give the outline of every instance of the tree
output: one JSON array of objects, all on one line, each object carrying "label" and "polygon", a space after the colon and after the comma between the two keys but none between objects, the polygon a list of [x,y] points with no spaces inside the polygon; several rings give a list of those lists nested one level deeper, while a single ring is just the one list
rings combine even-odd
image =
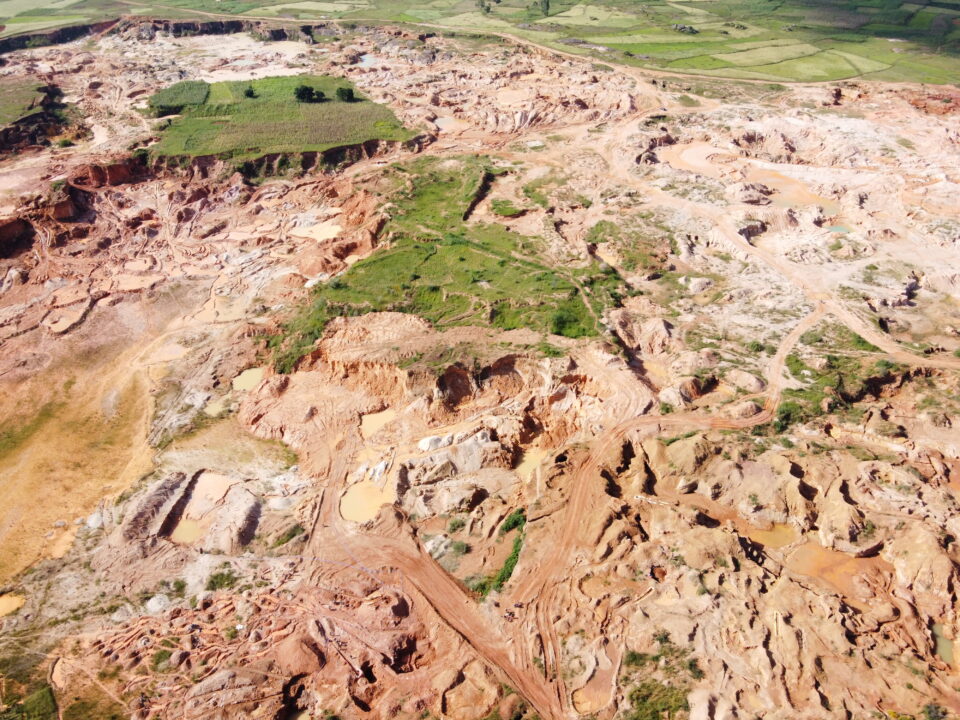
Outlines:
[{"label": "tree", "polygon": [[550,0],[539,0],[540,9],[543,15],[546,16],[549,14],[550,4]]},{"label": "tree", "polygon": [[253,85],[248,85],[244,92],[244,96],[248,98],[253,98],[257,97],[256,93],[252,86]]},{"label": "tree", "polygon": [[949,33],[953,27],[953,22],[949,16],[942,14],[937,14],[932,20],[930,26],[930,32],[933,36],[941,39]]},{"label": "tree", "polygon": [[316,102],[316,92],[312,87],[301,84],[295,88],[294,94],[298,101],[304,103],[309,103]]},{"label": "tree", "polygon": [[336,90],[336,95],[337,99],[343,102],[354,102],[356,98],[355,97],[354,92],[352,88],[344,87],[338,87]]}]

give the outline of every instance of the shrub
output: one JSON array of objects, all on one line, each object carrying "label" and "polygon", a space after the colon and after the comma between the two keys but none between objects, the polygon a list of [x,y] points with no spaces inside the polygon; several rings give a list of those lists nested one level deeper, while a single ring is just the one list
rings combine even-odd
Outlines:
[{"label": "shrub", "polygon": [[168,649],[161,649],[156,652],[153,657],[151,663],[154,670],[157,670],[162,665],[169,660],[172,654],[172,651]]},{"label": "shrub", "polygon": [[356,99],[352,88],[344,87],[338,87],[336,90],[336,97],[339,101],[344,102],[354,102]]},{"label": "shrub", "polygon": [[289,542],[298,536],[304,533],[305,529],[299,524],[294,524],[282,533],[274,542],[273,547],[279,547]]},{"label": "shrub", "polygon": [[206,586],[206,590],[211,591],[230,588],[234,586],[238,579],[233,570],[228,568],[228,569],[214,573],[208,579]]},{"label": "shrub", "polygon": [[502,535],[514,529],[522,529],[525,524],[526,520],[524,509],[521,508],[516,510],[505,518],[500,528],[499,533]]},{"label": "shrub", "polygon": [[294,95],[298,102],[305,103],[309,103],[316,102],[316,91],[311,87],[302,83],[296,87],[294,91]]},{"label": "shrub", "polygon": [[625,665],[634,667],[643,665],[650,660],[650,656],[648,654],[630,650],[624,655],[624,663]]},{"label": "shrub", "polygon": [[648,680],[641,683],[630,691],[628,696],[633,708],[626,715],[627,720],[660,720],[676,717],[678,712],[689,710],[685,691],[680,688],[670,687],[654,680]]},{"label": "shrub", "polygon": [[454,533],[464,528],[466,523],[464,519],[459,517],[451,518],[447,528],[449,533]]}]

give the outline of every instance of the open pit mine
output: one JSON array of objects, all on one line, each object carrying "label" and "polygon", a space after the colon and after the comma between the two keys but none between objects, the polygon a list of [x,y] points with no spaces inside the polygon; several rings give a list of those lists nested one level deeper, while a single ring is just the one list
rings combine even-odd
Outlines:
[{"label": "open pit mine", "polygon": [[0,101],[23,105],[0,133],[0,719],[5,720],[388,720],[753,720],[941,720],[960,716],[960,615],[960,91],[952,86],[858,79],[792,83],[675,74],[542,46],[533,35],[451,33],[430,25],[219,18],[213,5],[192,19],[124,2],[122,18],[0,46]]}]

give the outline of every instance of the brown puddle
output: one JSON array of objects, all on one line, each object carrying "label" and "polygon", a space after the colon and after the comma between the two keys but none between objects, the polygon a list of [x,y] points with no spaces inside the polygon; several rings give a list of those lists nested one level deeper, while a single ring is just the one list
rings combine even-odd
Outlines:
[{"label": "brown puddle", "polygon": [[839,211],[839,205],[834,201],[814,193],[802,182],[772,170],[751,166],[746,173],[746,180],[752,183],[761,183],[777,192],[770,198],[774,206],[781,207],[793,207],[807,205],[817,205],[823,208],[824,215],[836,215]]},{"label": "brown puddle", "polygon": [[546,456],[550,454],[550,450],[538,448],[528,448],[523,454],[520,462],[514,469],[515,473],[520,476],[522,480],[527,481],[531,478]]},{"label": "brown puddle", "polygon": [[790,524],[780,523],[774,523],[771,528],[762,530],[750,528],[746,533],[750,539],[766,547],[774,549],[778,549],[791,544],[800,539],[800,534],[796,528]]},{"label": "brown puddle", "polygon": [[367,414],[362,416],[360,429],[362,437],[366,440],[374,435],[397,417],[397,412],[393,409],[387,409],[380,412]]},{"label": "brown puddle", "polygon": [[957,668],[954,650],[954,642],[945,636],[944,631],[944,627],[942,623],[935,623],[932,627],[932,632],[935,642],[935,653],[942,661],[956,670]]},{"label": "brown puddle", "polygon": [[879,570],[892,572],[892,566],[880,557],[857,558],[838,551],[827,549],[814,542],[807,542],[789,554],[784,561],[784,565],[793,572],[822,580],[834,588],[853,606],[865,611],[869,609],[869,605],[859,599],[852,580],[856,575],[875,572]]},{"label": "brown puddle", "polygon": [[361,523],[375,518],[384,504],[393,504],[396,500],[396,492],[388,480],[381,489],[374,481],[366,479],[350,486],[342,496],[340,506],[340,513],[343,518],[350,521]]}]

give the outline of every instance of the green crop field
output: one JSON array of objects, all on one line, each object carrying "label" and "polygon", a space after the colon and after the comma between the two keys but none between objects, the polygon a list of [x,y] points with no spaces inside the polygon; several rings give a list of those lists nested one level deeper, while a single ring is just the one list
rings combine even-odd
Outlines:
[{"label": "green crop field", "polygon": [[[243,16],[295,22],[330,19],[367,22],[424,23],[453,30],[511,35],[556,49],[614,62],[684,73],[739,78],[797,81],[830,81],[861,76],[882,80],[956,84],[960,78],[960,4],[949,0],[719,0],[607,0],[603,2],[567,0],[299,0],[166,0],[157,4],[142,0],[0,0],[0,19],[3,36],[123,14],[146,13],[178,17]],[[744,48],[745,40],[756,45]]]},{"label": "green crop field", "polygon": [[3,79],[0,83],[0,126],[5,126],[35,111],[37,103],[43,98],[43,93],[40,92],[38,83],[19,80]]},{"label": "green crop field", "polygon": [[[356,95],[356,102],[344,102],[336,99],[337,88],[353,88],[348,81],[338,78],[314,76],[292,76],[260,79],[249,82],[227,82],[210,85],[200,82],[179,83],[161,91],[151,98],[150,104],[158,113],[183,112],[163,130],[161,140],[150,149],[155,156],[191,156],[214,155],[239,159],[250,159],[273,153],[317,152],[376,139],[402,141],[412,138],[412,133],[404,128],[389,109]],[[299,102],[293,93],[298,85],[306,85],[325,94],[324,102]],[[249,87],[253,89],[253,98],[245,95]]]},{"label": "green crop field", "polygon": [[445,159],[425,158],[389,168],[383,181],[392,187],[386,193],[395,203],[385,230],[391,237],[390,246],[357,263],[339,277],[315,288],[312,303],[288,323],[283,333],[272,338],[276,366],[288,371],[322,333],[326,323],[333,317],[385,310],[414,313],[441,328],[457,325],[491,326],[503,329],[525,328],[572,337],[596,336],[601,331],[596,319],[606,306],[616,302],[622,286],[619,276],[594,264],[581,268],[556,268],[543,263],[529,239],[511,232],[501,224],[468,224],[462,219],[493,173],[479,157]]}]

